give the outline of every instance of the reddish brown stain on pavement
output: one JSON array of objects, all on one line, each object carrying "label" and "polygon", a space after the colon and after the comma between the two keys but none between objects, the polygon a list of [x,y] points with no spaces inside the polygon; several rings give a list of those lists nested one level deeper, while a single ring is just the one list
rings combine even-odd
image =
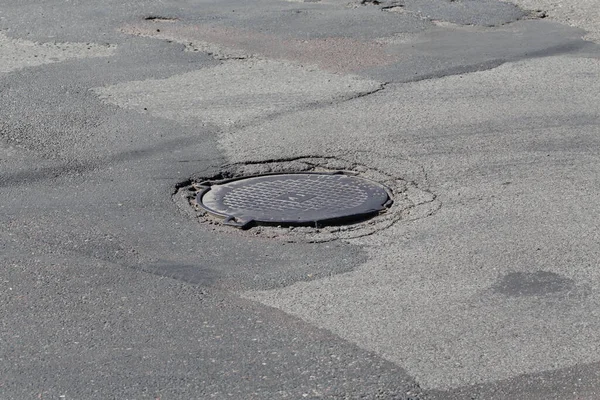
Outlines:
[{"label": "reddish brown stain on pavement", "polygon": [[355,72],[369,68],[387,65],[397,61],[397,55],[386,54],[383,44],[339,37],[319,38],[302,40],[296,39],[285,39],[268,34],[234,28],[211,25],[187,25],[170,23],[150,22],[126,25],[121,29],[123,33],[174,41],[217,54],[224,58],[246,56],[253,56],[270,59],[291,61],[303,65],[314,65],[320,68],[331,72],[344,73]]}]

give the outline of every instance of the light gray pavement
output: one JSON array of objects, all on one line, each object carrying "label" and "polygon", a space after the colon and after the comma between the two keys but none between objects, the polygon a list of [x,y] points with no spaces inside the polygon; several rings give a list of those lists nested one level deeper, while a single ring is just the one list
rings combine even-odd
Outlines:
[{"label": "light gray pavement", "polygon": [[548,17],[553,20],[586,30],[585,39],[598,42],[600,41],[600,24],[598,24],[600,17],[600,8],[595,0],[579,0],[575,2],[560,1],[554,0],[515,0],[510,2],[520,6],[524,9],[533,11],[537,13]]},{"label": "light gray pavement", "polygon": [[[1,267],[0,398],[170,398],[593,399],[599,397],[600,334],[597,214],[599,210],[600,51],[586,30],[595,19],[592,6],[581,0],[577,20],[544,4],[522,3],[523,9],[497,1],[415,2],[280,1],[213,1],[97,3],[6,3],[0,10],[0,262]],[[429,197],[389,228],[364,237],[322,243],[294,242],[210,228],[172,197],[177,186],[194,178],[215,176],[228,164],[242,165],[303,157],[328,157],[357,164],[411,184]],[[71,24],[56,23],[68,13]]]}]

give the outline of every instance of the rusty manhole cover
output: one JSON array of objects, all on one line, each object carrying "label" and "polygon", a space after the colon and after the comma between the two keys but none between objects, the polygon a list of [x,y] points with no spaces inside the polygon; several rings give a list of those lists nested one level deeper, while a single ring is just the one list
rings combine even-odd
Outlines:
[{"label": "rusty manhole cover", "polygon": [[302,172],[273,174],[239,178],[220,182],[204,182],[201,186],[196,198],[197,204],[212,215],[224,218],[223,224],[249,229],[253,224],[291,226],[317,226],[350,222],[364,219],[382,212],[392,204],[390,192],[385,186],[370,180],[343,173]]}]

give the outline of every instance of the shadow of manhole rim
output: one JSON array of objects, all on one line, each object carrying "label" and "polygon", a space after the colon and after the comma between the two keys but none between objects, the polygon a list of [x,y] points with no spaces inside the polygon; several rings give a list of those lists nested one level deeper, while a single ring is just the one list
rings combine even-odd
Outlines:
[{"label": "shadow of manhole rim", "polygon": [[393,203],[392,190],[381,183],[344,171],[322,172],[302,171],[300,172],[283,172],[259,174],[215,181],[205,181],[197,185],[196,204],[207,213],[222,219],[223,225],[246,229],[259,225],[289,227],[298,226],[321,227],[348,224],[360,222],[387,211]]}]

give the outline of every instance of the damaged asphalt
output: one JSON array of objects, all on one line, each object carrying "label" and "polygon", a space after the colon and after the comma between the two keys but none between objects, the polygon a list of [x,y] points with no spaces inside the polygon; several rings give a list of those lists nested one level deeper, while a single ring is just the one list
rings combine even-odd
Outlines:
[{"label": "damaged asphalt", "polygon": [[[598,255],[598,160],[600,54],[593,7],[581,0],[581,9],[567,11],[529,0],[515,4],[493,0],[364,2],[343,0],[301,1],[157,1],[3,2],[0,15],[0,398],[156,398],[510,399],[579,399],[599,396],[600,337]],[[233,165],[260,172],[270,162],[293,170],[301,159],[327,159],[331,168],[349,165],[363,173],[375,171],[412,189],[395,193],[413,204],[396,223],[366,235],[319,242],[312,236],[293,241],[262,234],[242,234],[202,223],[176,196],[186,183],[216,176]]]}]

